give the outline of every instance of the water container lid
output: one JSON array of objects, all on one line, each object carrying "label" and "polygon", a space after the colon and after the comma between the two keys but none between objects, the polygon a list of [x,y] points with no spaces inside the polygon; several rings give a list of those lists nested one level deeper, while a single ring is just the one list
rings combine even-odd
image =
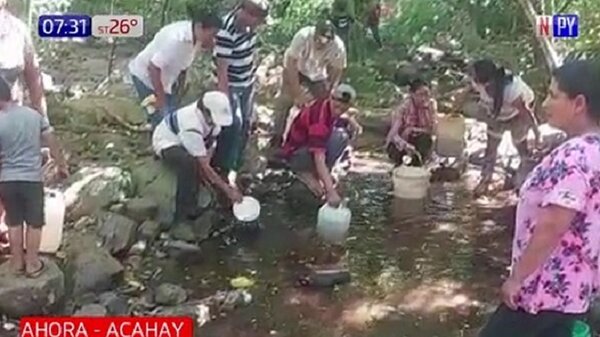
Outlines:
[{"label": "water container lid", "polygon": [[589,325],[582,321],[578,320],[574,322],[572,330],[572,337],[590,337],[591,335],[590,329]]}]

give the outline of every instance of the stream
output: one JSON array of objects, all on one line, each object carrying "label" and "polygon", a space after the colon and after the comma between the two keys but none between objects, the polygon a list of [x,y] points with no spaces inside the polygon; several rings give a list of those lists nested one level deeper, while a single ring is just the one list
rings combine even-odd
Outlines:
[{"label": "stream", "polygon": [[347,186],[353,218],[346,246],[347,253],[345,258],[352,275],[351,283],[328,289],[298,287],[297,278],[308,262],[328,263],[329,252],[312,233],[316,223],[316,208],[300,209],[287,203],[284,189],[266,188],[263,196],[262,231],[243,231],[235,235],[235,240],[215,240],[204,245],[201,256],[180,258],[175,262],[167,259],[156,262],[163,270],[161,282],[173,282],[193,291],[192,296],[199,298],[212,294],[237,276],[246,276],[257,283],[250,291],[253,297],[251,304],[215,319],[197,330],[197,336],[210,337],[240,336],[245,337],[280,336],[292,337],[417,336],[439,337],[470,336],[474,334],[497,302],[497,292],[508,261],[512,215],[501,209],[484,209],[475,206],[468,190],[468,179],[452,183],[436,183],[432,185],[429,202],[402,201],[392,197],[390,177],[384,169],[372,169],[379,164],[371,159],[362,158],[353,167],[364,167],[349,174]]}]

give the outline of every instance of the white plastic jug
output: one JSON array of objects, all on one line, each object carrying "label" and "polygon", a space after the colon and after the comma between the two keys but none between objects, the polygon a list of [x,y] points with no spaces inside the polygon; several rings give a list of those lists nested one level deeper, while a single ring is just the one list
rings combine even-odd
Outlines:
[{"label": "white plastic jug", "polygon": [[66,208],[65,199],[63,193],[57,190],[45,189],[45,203],[44,207],[45,217],[45,224],[42,230],[42,236],[40,248],[40,252],[47,253],[56,253],[61,243],[63,232],[65,213]]},{"label": "white plastic jug", "polygon": [[416,200],[425,198],[429,189],[431,173],[426,167],[415,167],[403,165],[394,169],[393,174],[394,196],[400,199],[407,199]]},{"label": "white plastic jug", "polygon": [[461,157],[465,146],[465,141],[464,137],[466,130],[466,125],[464,117],[458,114],[446,114],[448,115],[438,116],[438,122],[436,136],[436,152],[439,156],[446,157]]},{"label": "white plastic jug", "polygon": [[331,207],[327,203],[320,208],[318,213],[317,232],[322,239],[330,243],[339,244],[343,243],[346,238],[349,229],[351,218],[351,211],[343,204],[336,208]]}]

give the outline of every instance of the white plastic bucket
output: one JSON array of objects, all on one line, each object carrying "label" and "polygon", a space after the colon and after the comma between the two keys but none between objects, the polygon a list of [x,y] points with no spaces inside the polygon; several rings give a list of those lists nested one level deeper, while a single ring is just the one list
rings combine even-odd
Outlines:
[{"label": "white plastic bucket", "polygon": [[431,175],[430,171],[423,167],[414,167],[401,165],[394,170],[392,175],[394,190],[394,196],[400,199],[408,199],[413,200],[424,199],[427,195],[430,185],[430,179]]},{"label": "white plastic bucket", "polygon": [[436,152],[439,156],[446,157],[461,157],[463,153],[465,145],[465,141],[464,136],[466,132],[466,126],[464,117],[460,115],[452,114],[451,114],[438,117],[438,122],[436,136]]}]

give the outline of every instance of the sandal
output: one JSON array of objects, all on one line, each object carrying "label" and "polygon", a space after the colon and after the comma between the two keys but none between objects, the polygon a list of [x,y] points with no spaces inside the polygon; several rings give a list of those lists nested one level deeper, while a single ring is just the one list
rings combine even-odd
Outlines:
[{"label": "sandal", "polygon": [[41,276],[45,269],[45,264],[42,259],[41,261],[40,259],[40,267],[36,270],[32,272],[25,272],[25,276],[28,278],[34,279],[39,277],[40,276]]}]

